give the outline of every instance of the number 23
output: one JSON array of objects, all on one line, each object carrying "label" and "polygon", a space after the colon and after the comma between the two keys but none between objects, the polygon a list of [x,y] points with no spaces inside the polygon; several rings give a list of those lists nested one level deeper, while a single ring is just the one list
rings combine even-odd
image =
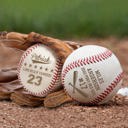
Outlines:
[{"label": "number 23", "polygon": [[34,74],[30,74],[28,77],[30,78],[28,79],[27,83],[32,84],[34,84],[38,86],[40,85],[42,81],[42,77],[33,75]]}]

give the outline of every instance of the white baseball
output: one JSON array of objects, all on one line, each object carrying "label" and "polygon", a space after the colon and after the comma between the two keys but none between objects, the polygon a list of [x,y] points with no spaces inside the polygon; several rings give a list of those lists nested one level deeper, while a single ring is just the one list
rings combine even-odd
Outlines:
[{"label": "white baseball", "polygon": [[26,50],[22,56],[20,62],[18,66],[18,77],[21,83],[26,90],[31,94],[37,96],[43,97],[45,96],[52,91],[53,91],[60,87],[60,78],[62,67],[62,63],[61,65],[60,59],[58,59],[53,51],[48,47],[44,45],[40,44],[36,44]]},{"label": "white baseball", "polygon": [[108,102],[116,93],[119,89],[121,85],[122,81],[122,69],[120,64],[117,58],[111,51],[106,48],[100,46],[94,45],[88,45],[80,48],[76,50],[72,53],[69,56],[66,60],[63,66],[62,73],[62,82],[67,93],[74,99],[79,102],[91,105],[96,104],[102,104]]}]

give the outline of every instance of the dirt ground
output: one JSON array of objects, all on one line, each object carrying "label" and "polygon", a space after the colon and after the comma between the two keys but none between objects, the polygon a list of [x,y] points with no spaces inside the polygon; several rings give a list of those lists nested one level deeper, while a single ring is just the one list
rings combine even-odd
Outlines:
[{"label": "dirt ground", "polygon": [[[98,106],[88,107],[90,106],[82,106],[75,103],[67,103],[57,108],[51,109],[46,108],[42,106],[34,108],[28,107],[22,107],[12,102],[8,101],[0,101],[0,128],[128,128],[128,104],[124,103],[120,104],[113,104]],[[108,48],[113,51],[120,61],[124,71],[124,78],[122,86],[124,87],[128,86],[128,58],[127,60],[128,52],[128,39],[122,39],[110,38],[105,40],[101,39],[87,39],[83,41],[78,41],[78,42],[86,45],[89,44],[96,44],[107,47]],[[2,47],[0,47],[0,68],[7,67],[9,67],[13,65],[16,65],[19,60],[21,53],[22,52],[12,50],[8,50]],[[10,54],[13,53],[13,56]]]}]

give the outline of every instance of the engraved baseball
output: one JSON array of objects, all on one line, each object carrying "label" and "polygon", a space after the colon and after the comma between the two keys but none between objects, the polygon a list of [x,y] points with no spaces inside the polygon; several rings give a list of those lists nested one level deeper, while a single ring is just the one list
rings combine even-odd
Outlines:
[{"label": "engraved baseball", "polygon": [[69,55],[64,64],[62,70],[62,82],[64,86],[66,92],[74,99],[79,102],[91,105],[98,104],[103,104],[107,102],[116,94],[120,87],[122,82],[122,72],[123,72],[119,61],[115,55],[109,50],[107,48],[95,45],[88,45],[80,48],[76,50],[72,53]]},{"label": "engraved baseball", "polygon": [[60,59],[58,59],[53,51],[48,47],[44,45],[40,44],[36,44],[26,50],[22,56],[18,66],[18,77],[21,83],[26,90],[31,94],[36,96],[43,97],[45,96],[52,91],[53,91],[60,87],[60,79],[62,67],[62,65],[60,61]]}]

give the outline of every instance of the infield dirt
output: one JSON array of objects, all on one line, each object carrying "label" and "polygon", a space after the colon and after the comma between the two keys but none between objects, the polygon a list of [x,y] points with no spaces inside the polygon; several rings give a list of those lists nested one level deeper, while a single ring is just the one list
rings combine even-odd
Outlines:
[{"label": "infield dirt", "polygon": [[[46,108],[42,106],[34,108],[28,107],[22,107],[10,101],[0,101],[0,128],[54,128],[128,128],[128,102],[124,102],[124,100],[120,97],[118,97],[116,102],[111,102],[107,105],[89,107],[87,106],[82,106],[76,103],[67,103],[56,108],[50,109]],[[123,82],[122,87],[128,87],[128,39],[123,39],[109,38],[107,39],[87,39],[83,41],[77,41],[80,43],[85,45],[90,44],[96,44],[102,46],[104,46],[113,51],[120,61],[124,71],[124,78]],[[22,53],[22,52],[13,49],[9,49],[1,47],[0,48],[0,68],[9,67],[17,65],[17,64]]]}]

